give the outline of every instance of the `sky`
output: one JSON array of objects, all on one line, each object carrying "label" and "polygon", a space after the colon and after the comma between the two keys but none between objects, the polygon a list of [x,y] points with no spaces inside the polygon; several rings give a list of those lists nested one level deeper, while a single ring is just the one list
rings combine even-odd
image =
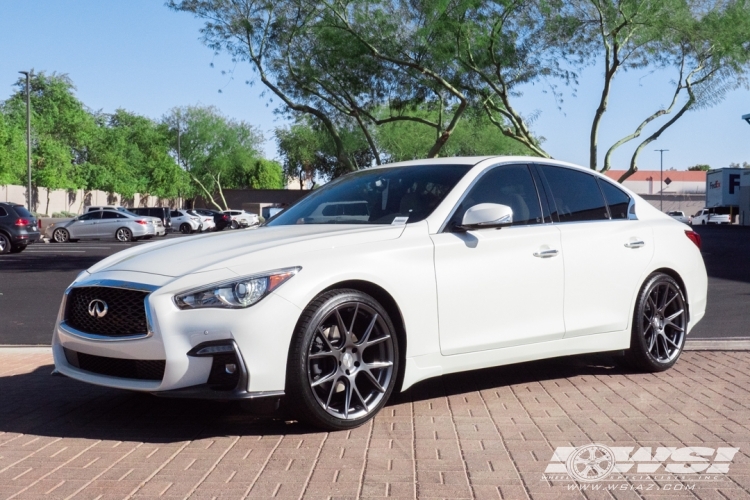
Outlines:
[{"label": "sky", "polygon": [[[0,101],[9,98],[21,70],[67,73],[77,87],[76,96],[93,110],[112,112],[120,107],[158,120],[173,107],[198,104],[216,106],[224,115],[256,125],[266,136],[265,153],[270,159],[278,156],[272,130],[285,124],[285,120],[274,113],[275,103],[263,94],[262,84],[246,85],[254,76],[248,63],[234,63],[224,54],[216,55],[200,42],[201,21],[186,13],[172,12],[159,0],[0,0]],[[713,168],[726,167],[732,162],[750,161],[750,126],[741,120],[741,116],[750,112],[750,90],[740,89],[730,93],[724,101],[712,108],[688,113],[643,151],[639,163],[641,169],[659,169],[659,155],[654,149],[669,149],[664,155],[664,168],[683,170],[694,164],[708,164]],[[532,132],[545,138],[543,146],[554,158],[588,166],[588,146],[591,123],[600,93],[602,65],[587,68],[580,74],[580,84],[575,94],[565,88],[562,110],[544,83],[525,87],[515,106],[525,116],[533,116]],[[671,100],[671,72],[621,72],[615,80],[610,106],[600,131],[600,156],[619,138],[628,134],[647,116]],[[614,169],[626,169],[637,142],[633,141],[614,156]]]}]

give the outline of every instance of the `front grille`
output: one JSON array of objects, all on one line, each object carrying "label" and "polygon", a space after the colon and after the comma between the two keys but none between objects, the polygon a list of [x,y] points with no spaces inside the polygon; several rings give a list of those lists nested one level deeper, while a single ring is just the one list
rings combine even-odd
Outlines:
[{"label": "front grille", "polygon": [[[149,292],[116,288],[100,287],[81,287],[71,289],[67,301],[66,323],[80,332],[112,337],[121,337],[142,334],[146,334],[148,330],[144,300]],[[89,308],[93,301],[98,299],[107,305],[106,313],[101,317],[89,313]]]},{"label": "front grille", "polygon": [[130,379],[161,381],[164,375],[166,360],[135,360],[105,357],[82,353],[64,348],[65,355],[68,363],[75,367],[88,372],[114,377]]}]

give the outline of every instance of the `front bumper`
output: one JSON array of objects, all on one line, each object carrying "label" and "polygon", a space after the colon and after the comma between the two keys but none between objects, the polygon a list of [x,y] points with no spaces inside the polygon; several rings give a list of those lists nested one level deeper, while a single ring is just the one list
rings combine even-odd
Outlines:
[{"label": "front bumper", "polygon": [[[152,282],[146,285],[119,279],[120,286],[147,286],[151,291],[145,300],[149,330],[142,335],[126,338],[93,336],[73,329],[65,321],[65,299],[61,307],[52,342],[56,368],[62,374],[84,382],[115,388],[147,392],[162,396],[226,400],[282,397],[284,391],[288,345],[301,310],[276,294],[271,294],[252,307],[242,310],[207,309],[190,311],[179,310],[172,301],[174,291],[169,291],[168,278],[129,272],[109,272],[106,280],[86,278],[72,286],[108,286],[117,278],[147,278]],[[130,376],[114,376],[110,371],[92,371],[89,365],[71,363],[69,354],[72,350],[100,363],[113,359],[117,362],[163,362],[163,375],[157,379],[140,379]],[[207,355],[195,354],[206,345],[230,346],[232,351]]]}]

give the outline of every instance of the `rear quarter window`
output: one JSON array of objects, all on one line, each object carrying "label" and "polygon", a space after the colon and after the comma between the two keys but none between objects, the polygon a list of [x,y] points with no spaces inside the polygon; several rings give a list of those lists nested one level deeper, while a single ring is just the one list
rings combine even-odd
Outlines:
[{"label": "rear quarter window", "polygon": [[0,207],[0,217],[6,217],[8,214],[6,210],[2,207]]},{"label": "rear quarter window", "polygon": [[[597,179],[609,208],[611,219],[628,219],[628,209],[631,200],[629,195],[611,183],[600,179]],[[670,215],[682,215],[681,212],[671,212]]]},{"label": "rear quarter window", "polygon": [[29,218],[33,218],[34,216],[23,206],[14,206],[13,209],[19,217]]}]

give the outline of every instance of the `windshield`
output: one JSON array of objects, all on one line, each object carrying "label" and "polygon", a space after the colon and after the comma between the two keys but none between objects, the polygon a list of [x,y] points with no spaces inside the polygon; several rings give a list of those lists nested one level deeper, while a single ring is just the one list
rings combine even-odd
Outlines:
[{"label": "windshield", "polygon": [[471,167],[470,165],[420,165],[416,166],[370,169],[346,175],[316,190],[268,222],[269,226],[300,224],[391,224],[399,216],[401,222],[416,222],[425,219],[439,204]]}]

